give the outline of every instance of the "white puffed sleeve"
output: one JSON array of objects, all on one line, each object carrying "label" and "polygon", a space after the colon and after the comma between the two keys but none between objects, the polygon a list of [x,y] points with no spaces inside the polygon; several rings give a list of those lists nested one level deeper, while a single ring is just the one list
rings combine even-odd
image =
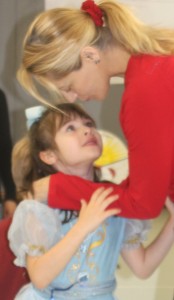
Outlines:
[{"label": "white puffed sleeve", "polygon": [[46,205],[34,200],[23,200],[18,206],[15,211],[11,225],[8,234],[9,244],[11,249],[16,257],[14,263],[19,266],[26,266],[26,254],[33,256],[38,256],[44,253],[56,243],[60,240],[61,236],[61,223],[58,210],[52,209]]},{"label": "white puffed sleeve", "polygon": [[122,247],[124,249],[131,249],[139,247],[141,243],[142,243],[147,239],[147,235],[149,231],[151,228],[151,221],[147,220],[141,220],[131,219],[127,219],[126,222],[124,235],[124,239]]}]

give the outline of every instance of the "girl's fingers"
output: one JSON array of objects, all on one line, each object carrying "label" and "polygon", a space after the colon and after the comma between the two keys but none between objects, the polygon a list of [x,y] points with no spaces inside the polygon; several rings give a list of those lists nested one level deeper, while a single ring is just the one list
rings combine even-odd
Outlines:
[{"label": "girl's fingers", "polygon": [[81,201],[81,209],[80,210],[81,212],[84,211],[87,206],[87,204],[85,200],[83,199],[81,199],[80,203]]},{"label": "girl's fingers", "polygon": [[105,216],[104,214],[105,218],[105,219],[112,216],[117,215],[121,212],[121,209],[112,209],[105,211]]},{"label": "girl's fingers", "polygon": [[95,202],[97,201],[102,202],[104,199],[105,201],[106,196],[107,198],[113,190],[113,188],[111,187],[107,188],[107,189],[103,187],[102,187],[98,189],[93,193],[93,194],[90,201]]},{"label": "girl's fingers", "polygon": [[101,197],[102,192],[104,191],[104,187],[101,187],[96,190],[94,192],[91,197],[90,202],[93,201],[95,201],[100,195]]},{"label": "girl's fingers", "polygon": [[113,188],[109,187],[111,188],[104,189],[101,193],[97,200],[101,202],[107,198],[111,193],[113,190]]},{"label": "girl's fingers", "polygon": [[114,195],[107,197],[102,203],[102,209],[104,209],[105,210],[108,206],[114,202],[116,202],[118,199],[119,198],[118,195]]}]

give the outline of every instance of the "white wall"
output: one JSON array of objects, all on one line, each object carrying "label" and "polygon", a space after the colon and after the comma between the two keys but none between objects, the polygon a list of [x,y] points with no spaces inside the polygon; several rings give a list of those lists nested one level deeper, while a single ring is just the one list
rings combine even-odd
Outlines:
[{"label": "white wall", "polygon": [[[145,22],[155,25],[174,27],[174,0],[120,0],[117,2],[122,3],[128,5],[135,13],[138,17],[139,17]],[[62,7],[66,6],[73,7],[80,7],[80,6],[83,1],[84,0],[45,0],[45,9],[49,9],[55,7]]]},{"label": "white wall", "polygon": [[2,88],[6,94],[8,102],[9,112],[10,116],[11,128],[12,137],[14,142],[18,139],[24,134],[26,129],[25,124],[24,108],[34,105],[36,101],[26,94],[17,82],[16,77],[16,73],[21,59],[22,41],[27,28],[31,21],[40,11],[44,9],[44,0],[34,1],[36,0],[0,0],[0,41],[1,45],[0,58],[0,88]]}]

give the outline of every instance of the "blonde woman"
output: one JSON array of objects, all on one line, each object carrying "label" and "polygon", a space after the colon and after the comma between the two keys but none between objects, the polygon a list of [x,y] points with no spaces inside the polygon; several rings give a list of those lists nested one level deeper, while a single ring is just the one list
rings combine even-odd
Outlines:
[{"label": "blonde woman", "polygon": [[[19,80],[26,90],[39,100],[45,102],[38,84],[49,92],[51,99],[61,95],[69,102],[74,102],[78,99],[85,101],[94,99],[101,101],[106,97],[109,87],[110,79],[114,76],[123,76],[125,80],[125,89],[123,95],[120,116],[121,124],[127,141],[129,154],[129,178],[122,184],[113,189],[119,196],[119,200],[114,205],[121,208],[121,216],[141,218],[154,218],[160,213],[167,196],[174,197],[174,118],[174,30],[153,28],[144,24],[135,18],[129,10],[122,5],[110,0],[104,0],[97,3],[91,0],[86,0],[79,9],[61,8],[49,10],[42,13],[35,19],[28,30],[24,41],[23,58],[18,74]],[[80,209],[80,199],[88,195],[89,200],[93,192],[99,186],[76,177],[68,182],[74,191],[67,198],[59,197],[62,185],[66,185],[67,179],[58,174],[39,182],[35,186],[36,193],[41,197],[48,193],[48,183],[49,185],[49,204],[54,207]],[[58,203],[54,199],[59,199]]]}]

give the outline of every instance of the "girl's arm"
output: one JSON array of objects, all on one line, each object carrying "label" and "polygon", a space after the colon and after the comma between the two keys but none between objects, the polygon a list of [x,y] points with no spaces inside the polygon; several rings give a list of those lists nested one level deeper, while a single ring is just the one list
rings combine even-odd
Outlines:
[{"label": "girl's arm", "polygon": [[143,279],[149,277],[155,270],[160,264],[169,251],[174,241],[174,204],[168,199],[166,202],[166,206],[170,214],[170,216],[166,224],[158,236],[147,248],[143,248],[143,246],[142,245],[136,249],[128,250],[122,250],[121,254],[123,258],[127,264],[134,273],[137,276]]},{"label": "girl's arm", "polygon": [[35,257],[31,256],[27,256],[27,267],[29,274],[31,280],[37,288],[42,289],[46,287],[53,280],[60,274],[69,262],[78,249],[81,244],[88,234],[93,231],[107,218],[116,214],[120,211],[116,209],[105,210],[112,202],[116,200],[117,196],[109,196],[111,189],[105,190],[101,188],[94,193],[88,205],[86,203],[83,199],[82,203],[82,207],[80,213],[79,218],[77,222],[73,227],[66,235],[66,236],[62,239],[54,246],[44,254],[40,256]]}]

